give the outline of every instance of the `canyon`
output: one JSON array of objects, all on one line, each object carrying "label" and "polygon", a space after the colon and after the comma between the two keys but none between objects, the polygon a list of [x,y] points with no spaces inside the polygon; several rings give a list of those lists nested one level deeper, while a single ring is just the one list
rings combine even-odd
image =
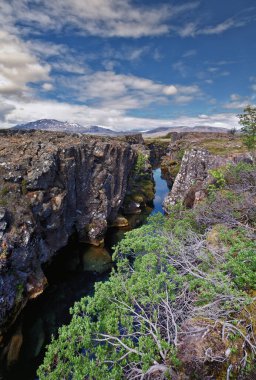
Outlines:
[{"label": "canyon", "polygon": [[[7,361],[10,365],[16,361],[22,346],[26,350],[24,327],[30,320],[36,331],[37,342],[34,354],[36,358],[43,346],[43,337],[42,318],[47,318],[49,314],[48,308],[39,318],[40,323],[28,317],[29,310],[20,324],[19,316],[29,300],[37,298],[45,291],[49,279],[61,275],[67,266],[77,268],[77,263],[82,260],[83,271],[95,271],[97,249],[102,249],[103,254],[101,258],[104,267],[111,269],[111,257],[104,247],[112,247],[113,243],[110,231],[117,228],[127,231],[140,225],[151,212],[156,189],[155,184],[156,178],[165,178],[164,185],[165,199],[163,205],[166,215],[174,204],[181,204],[187,208],[194,208],[209,196],[209,186],[217,186],[212,170],[241,162],[253,165],[253,157],[244,150],[239,140],[223,134],[173,133],[167,138],[143,140],[142,135],[132,135],[113,138],[43,131],[12,131],[2,133],[0,143],[0,325],[0,343]],[[74,275],[79,277],[75,296],[68,301],[70,305],[84,296],[93,285],[76,269]],[[67,283],[61,282],[57,287],[57,293],[52,298],[52,302],[62,294],[65,298],[68,293],[67,288],[71,282],[70,278]],[[89,250],[76,257],[74,242],[88,244]],[[154,212],[161,211],[162,198]],[[70,319],[63,319],[61,324],[68,323]],[[104,275],[91,282],[105,279]],[[46,292],[45,297],[51,299],[51,294]],[[167,182],[171,190],[168,195]]]},{"label": "canyon", "polygon": [[[0,337],[5,333],[29,300],[38,296],[45,288],[47,281],[41,266],[49,262],[58,251],[67,244],[70,237],[75,233],[79,241],[98,246],[103,243],[107,228],[112,225],[127,225],[127,220],[121,213],[140,213],[140,206],[152,201],[154,196],[151,167],[149,160],[150,153],[140,135],[113,139],[114,138],[86,136],[53,132],[33,131],[29,132],[14,132],[2,133],[0,143],[0,245],[1,249],[0,260]],[[143,184],[149,185],[148,192],[139,196],[131,187],[136,182],[138,191],[138,179],[134,170],[138,154],[145,158],[139,170],[144,170]]]}]

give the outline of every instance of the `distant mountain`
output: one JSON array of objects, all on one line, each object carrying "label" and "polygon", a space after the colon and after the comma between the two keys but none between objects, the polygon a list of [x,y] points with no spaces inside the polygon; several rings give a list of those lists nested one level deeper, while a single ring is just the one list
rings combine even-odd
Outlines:
[{"label": "distant mountain", "polygon": [[[226,133],[230,130],[228,128],[220,127],[205,126],[201,126],[200,125],[192,127],[192,130],[195,132],[205,132],[222,133]],[[187,127],[188,131],[191,129]]]},{"label": "distant mountain", "polygon": [[110,129],[98,126],[92,126],[84,127],[79,124],[75,123],[64,122],[53,119],[43,119],[31,122],[25,124],[17,125],[11,129],[20,130],[42,130],[55,131],[71,133],[93,134],[104,135],[116,135],[117,133]]},{"label": "distant mountain", "polygon": [[130,131],[120,132],[116,132],[111,129],[95,125],[85,127],[79,124],[75,123],[64,122],[53,119],[42,119],[35,121],[24,124],[17,125],[11,129],[18,130],[41,130],[56,131],[70,133],[77,133],[98,135],[115,136],[126,135],[138,133],[142,133],[146,136],[162,136],[168,133],[173,132],[210,132],[217,133],[215,132],[223,133],[228,132],[228,128],[219,128],[208,126],[200,126],[200,125],[192,127],[185,126],[171,127],[158,127],[151,130],[142,131],[135,129],[131,129]]},{"label": "distant mountain", "polygon": [[145,135],[164,135],[171,132],[203,132],[222,133],[226,133],[228,132],[228,128],[221,128],[209,126],[203,126],[197,125],[199,126],[188,127],[188,126],[168,127],[160,127],[144,132]]}]

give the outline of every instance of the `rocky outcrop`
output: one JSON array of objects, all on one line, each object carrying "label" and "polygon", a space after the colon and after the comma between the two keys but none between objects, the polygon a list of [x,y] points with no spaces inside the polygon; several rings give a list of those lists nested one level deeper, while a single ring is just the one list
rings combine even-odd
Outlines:
[{"label": "rocky outcrop", "polygon": [[136,162],[133,168],[129,177],[127,190],[123,205],[121,210],[124,215],[129,215],[140,214],[148,206],[152,206],[155,193],[155,186],[153,176],[152,166],[150,162],[150,155],[151,151],[144,145],[138,144],[134,144],[132,148],[136,150],[137,156]]},{"label": "rocky outcrop", "polygon": [[149,149],[150,153],[149,159],[152,166],[155,167],[159,167],[164,156],[166,156],[167,152],[169,148],[169,140],[160,139],[158,140],[146,140],[145,143],[146,147]]},{"label": "rocky outcrop", "polygon": [[67,244],[69,238],[75,231],[81,240],[97,244],[103,239],[108,225],[115,221],[124,199],[127,187],[127,179],[136,160],[137,154],[130,143],[114,139],[49,132],[3,133],[0,142],[0,328],[0,336],[13,321],[28,299],[34,297],[42,292],[47,281],[41,268],[42,264],[48,262],[59,249]]},{"label": "rocky outcrop", "polygon": [[251,162],[250,154],[235,154],[231,156],[223,157],[211,154],[204,149],[197,148],[186,151],[184,154],[179,172],[176,177],[171,191],[164,201],[164,208],[167,213],[169,208],[177,203],[181,203],[188,207],[192,207],[205,197],[208,185],[214,181],[214,180],[210,173],[210,169],[215,169],[225,165],[239,162],[241,160]]}]

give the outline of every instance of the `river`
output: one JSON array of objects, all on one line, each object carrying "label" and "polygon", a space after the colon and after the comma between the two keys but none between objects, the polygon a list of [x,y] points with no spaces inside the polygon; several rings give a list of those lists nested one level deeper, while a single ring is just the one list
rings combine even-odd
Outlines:
[{"label": "river", "polygon": [[[94,288],[94,284],[98,281],[102,281],[107,279],[112,266],[111,257],[111,246],[119,241],[128,229],[126,228],[121,229],[113,228],[108,231],[106,239],[106,248],[98,248],[82,244],[78,244],[74,236],[70,242],[45,270],[49,285],[42,295],[40,295],[37,299],[30,301],[23,311],[13,330],[22,343],[18,361],[7,372],[2,379],[7,380],[32,380],[36,379],[36,371],[43,359],[46,345],[50,342],[52,335],[56,335],[59,327],[70,322],[69,308],[84,296],[93,294]],[[137,227],[145,222],[148,216],[158,212],[163,213],[162,203],[169,190],[166,181],[161,178],[161,169],[155,169],[153,173],[155,184],[155,190],[154,207],[151,209],[147,209],[141,214],[135,215],[130,217],[130,222],[133,228]]]}]

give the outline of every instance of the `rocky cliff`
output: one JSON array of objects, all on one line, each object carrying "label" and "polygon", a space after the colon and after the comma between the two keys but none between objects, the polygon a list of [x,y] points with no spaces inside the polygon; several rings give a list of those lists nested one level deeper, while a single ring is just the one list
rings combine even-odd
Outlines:
[{"label": "rocky cliff", "polygon": [[161,139],[156,140],[158,139],[151,140],[153,139],[147,139],[149,140],[145,140],[145,144],[148,149],[149,149],[150,153],[150,157],[149,157],[151,165],[154,167],[159,167],[163,158],[167,153],[169,149],[169,144],[170,144],[169,140]]},{"label": "rocky cliff", "polygon": [[0,337],[17,315],[29,298],[33,298],[44,290],[46,280],[41,268],[42,264],[48,262],[51,258],[61,247],[65,246],[69,238],[73,233],[77,233],[80,240],[98,244],[103,238],[109,223],[113,223],[123,202],[127,186],[127,179],[136,160],[137,154],[130,143],[113,139],[87,136],[69,135],[63,133],[45,132],[2,133],[0,143]]},{"label": "rocky cliff", "polygon": [[165,211],[168,213],[168,209],[172,206],[178,203],[181,203],[188,207],[193,207],[196,203],[204,198],[207,192],[208,184],[214,183],[214,179],[210,173],[211,169],[215,169],[230,164],[237,163],[242,160],[252,163],[252,157],[247,153],[229,155],[225,157],[211,154],[206,149],[194,148],[189,150],[185,151],[179,172],[176,177],[172,188],[169,194],[165,199],[164,204]]}]

